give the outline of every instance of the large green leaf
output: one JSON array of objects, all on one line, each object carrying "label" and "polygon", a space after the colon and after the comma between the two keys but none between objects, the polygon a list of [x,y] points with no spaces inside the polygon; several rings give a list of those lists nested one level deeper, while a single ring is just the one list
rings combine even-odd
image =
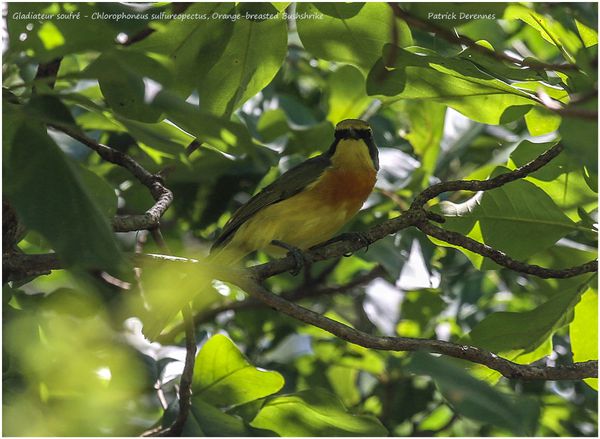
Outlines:
[{"label": "large green leaf", "polygon": [[240,4],[236,10],[243,17],[263,14],[273,16],[266,19],[240,19],[235,22],[232,34],[226,46],[217,52],[218,57],[213,64],[206,60],[204,51],[214,51],[215,47],[209,46],[199,53],[195,71],[201,109],[218,115],[229,115],[246,101],[269,84],[281,67],[287,50],[287,29],[286,22],[272,5],[266,3]]},{"label": "large green leaf", "polygon": [[415,353],[408,369],[414,373],[428,375],[432,377],[445,398],[460,415],[485,423],[507,429],[517,436],[533,435],[539,414],[539,407],[535,401],[521,396],[517,399],[496,390],[484,382],[474,378],[453,362],[444,358],[436,357],[422,353]]},{"label": "large green leaf", "polygon": [[297,10],[298,17],[296,21],[299,36],[306,50],[319,58],[327,60],[348,63],[367,71],[372,67],[381,54],[384,43],[395,43],[401,47],[412,44],[412,38],[410,30],[403,21],[397,20],[398,42],[392,41],[392,11],[386,3],[368,3],[297,3]]},{"label": "large green leaf", "polygon": [[263,407],[250,424],[253,427],[272,431],[281,436],[388,436],[388,431],[375,417],[363,415],[353,415],[348,413],[337,397],[322,389],[316,388],[289,395],[271,398]]},{"label": "large green leaf", "polygon": [[231,37],[235,21],[227,18],[213,19],[213,14],[219,14],[223,17],[230,17],[235,16],[235,5],[231,3],[193,3],[187,9],[185,14],[195,14],[199,17],[208,17],[195,20],[171,20],[166,23],[156,24],[154,32],[143,40],[134,44],[132,48],[136,50],[166,55],[174,63],[174,90],[187,97],[197,85],[198,71],[207,72],[220,58]]},{"label": "large green leaf", "polygon": [[388,104],[403,99],[426,99],[446,104],[472,119],[482,123],[493,124],[502,124],[518,119],[528,112],[536,102],[532,95],[492,76],[478,68],[475,64],[464,58],[446,58],[424,48],[413,47],[408,50],[386,46],[383,59],[391,59],[390,51],[395,51],[393,66],[384,66],[383,60],[378,61],[370,72],[367,81],[367,93],[379,97]]},{"label": "large green leaf", "polygon": [[6,190],[22,221],[27,227],[40,233],[49,241],[58,255],[67,265],[85,269],[98,269],[117,270],[123,260],[108,220],[87,190],[83,181],[65,155],[40,126],[33,122],[27,122],[22,124],[16,132],[9,160]]},{"label": "large green leaf", "polygon": [[[585,119],[576,117],[564,117],[559,128],[559,132],[566,147],[567,151],[572,152],[573,157],[577,158],[582,165],[586,166],[595,173],[598,174],[598,121]],[[593,99],[588,101],[574,106],[574,110],[580,110],[590,112],[598,112],[598,99]]]},{"label": "large green leaf", "polygon": [[[162,111],[154,103],[154,97],[161,86],[168,85],[171,81],[172,67],[169,60],[164,57],[153,56],[132,50],[115,50],[105,52],[86,69],[86,74],[98,79],[99,85],[107,103],[116,113],[133,120],[150,123],[156,122],[162,118]],[[147,79],[152,79],[156,83],[154,91]]]},{"label": "large green leaf", "polygon": [[[446,201],[441,202],[435,209],[446,217],[444,228],[461,233],[503,252],[518,260],[524,260],[536,253],[549,247],[562,237],[581,228],[559,209],[551,198],[542,190],[528,181],[516,181],[501,187],[480,193],[462,204],[456,204]],[[464,250],[477,266],[481,266],[483,257]],[[506,168],[498,167],[491,177],[505,172]]]},{"label": "large green leaf", "polygon": [[424,181],[427,182],[427,176],[434,173],[444,129],[444,125],[446,109],[443,105],[434,102],[422,100],[399,101],[400,109],[407,115],[410,125],[408,131],[404,136],[410,143],[413,148],[416,155],[418,155],[421,161],[421,168],[424,172]]},{"label": "large green leaf", "polygon": [[[570,218],[575,221],[579,220],[578,208],[591,209],[597,206],[597,195],[588,185],[584,174],[584,170],[579,161],[568,149],[539,170],[527,176],[525,180],[532,182],[550,196],[557,206]],[[551,147],[553,143],[535,143],[528,141],[523,141],[511,154],[508,167],[512,169],[522,166],[534,159]]]},{"label": "large green leaf", "polygon": [[351,65],[346,65],[333,72],[328,80],[328,98],[329,110],[327,118],[331,123],[335,124],[345,119],[350,118],[358,119],[367,108],[372,100],[366,93],[365,86],[365,80],[362,73]]},{"label": "large green leaf", "polygon": [[230,339],[223,335],[218,334],[212,337],[202,348],[197,357],[194,370],[193,385],[194,394],[206,401],[218,406],[230,406],[243,404],[275,393],[281,389],[284,383],[283,377],[277,372],[267,371],[254,367],[248,362]]},{"label": "large green leaf", "polygon": [[[575,308],[573,321],[570,326],[570,337],[573,354],[573,362],[580,362],[594,360],[598,360],[598,291],[593,287],[589,287],[583,294],[580,301]],[[584,381],[597,391],[598,389],[598,378],[591,378]]]},{"label": "large green leaf", "polygon": [[232,437],[249,436],[247,429],[241,419],[223,412],[215,406],[208,403],[197,397],[193,397],[191,410],[183,430],[183,435],[194,437],[202,436],[223,437]]},{"label": "large green leaf", "polygon": [[[573,285],[552,296],[548,301],[529,311],[521,312],[496,312],[489,315],[476,325],[468,335],[467,343],[483,348],[517,363],[530,363],[538,360],[549,354],[552,349],[552,336],[560,328],[568,324],[569,318],[583,291],[581,285]],[[478,371],[482,377],[492,380],[498,378],[499,374],[479,366]]]},{"label": "large green leaf", "polygon": [[[186,96],[194,89],[198,89],[201,110],[220,116],[229,115],[246,101],[269,84],[282,65],[287,50],[287,31],[286,22],[273,6],[267,3],[258,4],[208,3],[203,4],[199,3],[189,7],[186,13],[207,17],[196,20],[175,20],[165,26],[160,26],[154,34],[134,46],[138,50],[156,52],[167,56],[173,61],[175,68],[175,89]],[[267,19],[260,18],[261,14],[271,17]]]},{"label": "large green leaf", "polygon": [[575,60],[574,56],[583,46],[582,42],[576,34],[567,29],[558,21],[548,16],[535,12],[532,8],[522,5],[510,5],[505,9],[504,18],[508,20],[512,20],[519,19],[538,31],[543,38],[558,48],[563,54],[566,60],[571,62]]},{"label": "large green leaf", "polygon": [[246,127],[241,124],[200,110],[195,106],[186,102],[172,93],[165,91],[160,91],[156,97],[154,103],[163,110],[167,118],[179,128],[195,136],[197,140],[205,146],[210,147],[216,151],[241,154],[246,152],[251,154],[255,152],[256,146],[253,142]]}]

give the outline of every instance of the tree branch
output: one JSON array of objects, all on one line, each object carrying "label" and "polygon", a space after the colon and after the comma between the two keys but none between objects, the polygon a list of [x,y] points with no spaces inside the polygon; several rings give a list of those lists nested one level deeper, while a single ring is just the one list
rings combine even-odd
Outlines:
[{"label": "tree branch", "polygon": [[90,138],[82,132],[67,126],[53,124],[49,126],[64,133],[87,146],[93,150],[105,160],[120,166],[126,169],[141,183],[149,189],[151,194],[155,200],[155,204],[142,215],[129,215],[115,216],[112,221],[113,230],[117,232],[124,232],[155,228],[159,223],[162,216],[173,201],[173,195],[171,191],[165,187],[162,178],[158,175],[151,174],[130,156],[106,145],[101,144]]},{"label": "tree branch", "polygon": [[445,192],[463,190],[476,192],[494,189],[516,180],[521,179],[538,170],[555,158],[564,148],[562,144],[558,143],[528,163],[514,170],[486,180],[459,180],[442,182],[431,186],[420,193],[414,200],[411,205],[410,210],[421,208],[430,200]]},{"label": "tree branch", "polygon": [[[321,297],[344,293],[384,275],[385,271],[383,267],[379,265],[368,272],[357,276],[349,282],[343,285],[331,286],[309,289],[304,286],[301,286],[282,295],[285,299],[294,302],[310,298]],[[202,311],[194,315],[193,320],[195,326],[212,320],[218,315],[224,312],[266,307],[265,303],[253,298],[249,298],[242,300],[229,303]],[[177,335],[185,330],[185,322],[182,322],[169,331],[159,336],[156,341],[162,344],[166,344],[173,343]]]},{"label": "tree branch", "polygon": [[448,243],[460,246],[473,252],[489,258],[498,264],[511,270],[543,278],[568,278],[587,273],[597,272],[598,268],[598,261],[591,261],[582,265],[563,269],[548,269],[536,265],[526,264],[522,262],[514,260],[504,253],[461,234],[438,227],[428,222],[422,222],[416,225],[422,231],[426,234]]},{"label": "tree branch", "polygon": [[[577,107],[575,105],[578,101],[571,101],[567,106],[558,101],[553,99],[542,89],[541,89],[536,93],[540,101],[547,109],[556,113],[562,116],[594,121],[598,121],[598,113],[599,112]],[[594,94],[598,92],[593,89]]]},{"label": "tree branch", "polygon": [[473,346],[457,344],[445,341],[400,337],[386,337],[376,336],[362,332],[342,323],[338,322],[291,302],[267,290],[259,284],[260,279],[245,270],[235,270],[222,273],[221,279],[237,285],[252,296],[263,302],[270,307],[293,318],[322,329],[346,341],[371,349],[398,351],[415,351],[419,350],[441,354],[483,365],[500,373],[507,378],[515,378],[527,380],[570,380],[597,377],[597,361],[590,361],[559,367],[543,367],[517,364],[482,349]]},{"label": "tree branch", "polygon": [[[192,388],[194,367],[197,349],[195,335],[195,327],[190,303],[188,301],[181,311],[183,316],[186,340],[186,354],[183,371],[180,379],[178,396],[179,408],[177,416],[174,422],[166,428],[157,430],[153,429],[146,434],[152,436],[181,436],[184,427],[190,412],[192,404]],[[170,252],[159,228],[155,226],[150,232],[158,246],[164,251]]]},{"label": "tree branch", "polygon": [[456,34],[430,21],[419,18],[404,10],[396,3],[389,3],[389,5],[396,16],[409,24],[426,32],[434,33],[438,36],[451,43],[455,44],[464,45],[487,56],[503,62],[508,62],[523,67],[531,67],[535,69],[540,69],[558,71],[570,71],[579,69],[575,64],[555,64],[547,63],[537,60],[521,60],[502,52],[498,52],[491,50],[484,46],[478,44],[470,38]]}]

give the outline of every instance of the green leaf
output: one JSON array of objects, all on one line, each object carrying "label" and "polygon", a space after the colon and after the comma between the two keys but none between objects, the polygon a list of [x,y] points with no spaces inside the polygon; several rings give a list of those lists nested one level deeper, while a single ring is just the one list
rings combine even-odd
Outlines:
[{"label": "green leaf", "polygon": [[[155,33],[134,46],[138,50],[156,52],[166,55],[174,63],[175,73],[175,88],[181,95],[186,96],[194,89],[198,90],[201,110],[220,116],[228,116],[245,102],[269,84],[281,67],[287,50],[287,29],[286,22],[273,6],[267,3],[257,4],[208,3],[191,5],[185,13],[204,15],[209,18],[196,20],[174,20],[167,25],[159,28]],[[271,14],[271,19],[245,19],[259,14]],[[214,18],[212,14],[218,14],[224,17],[240,14],[240,19]]]},{"label": "green leaf", "polygon": [[[580,302],[576,305],[574,313],[574,318],[569,330],[574,362],[581,362],[591,360],[598,360],[598,291],[593,287],[589,287],[583,294]],[[596,390],[598,390],[598,378],[590,378],[583,380],[589,385]]]},{"label": "green leaf", "polygon": [[192,404],[189,415],[183,430],[183,435],[190,437],[206,436],[213,437],[240,437],[249,436],[248,432],[243,421],[239,418],[225,413],[213,405],[209,404],[195,395],[192,399]]},{"label": "green leaf", "polygon": [[436,357],[423,353],[415,353],[408,367],[409,371],[417,374],[431,376],[443,395],[458,414],[488,424],[507,429],[517,436],[533,435],[539,414],[539,407],[535,401],[524,397],[514,398],[507,394],[499,392],[485,383],[474,378],[455,363],[442,357]]},{"label": "green leaf", "polygon": [[533,136],[539,136],[556,131],[560,125],[562,120],[561,116],[549,110],[534,106],[525,116],[525,119],[529,133]]},{"label": "green leaf", "polygon": [[358,387],[358,380],[359,370],[355,368],[340,366],[334,364],[327,369],[326,374],[332,388],[346,406],[354,406],[360,402],[360,395]]},{"label": "green leaf", "polygon": [[427,49],[416,47],[407,50],[398,48],[394,49],[388,45],[384,51],[384,59],[392,59],[391,51],[395,51],[393,66],[384,66],[383,60],[379,60],[371,70],[367,79],[367,94],[378,97],[388,104],[404,99],[429,100],[446,104],[470,118],[478,122],[497,125],[510,122],[521,117],[529,111],[532,105],[537,104],[532,95],[498,79],[481,70],[467,59],[442,57]]},{"label": "green leaf", "polygon": [[580,20],[575,19],[575,23],[578,30],[580,36],[586,48],[591,47],[598,44],[598,35],[597,31],[587,26],[579,21]]},{"label": "green leaf", "polygon": [[[593,173],[598,174],[598,124],[597,120],[586,120],[581,118],[569,117],[564,117],[559,129],[560,134],[567,151],[571,152],[574,157],[578,159],[581,164],[588,167]],[[598,99],[593,99],[587,102],[576,105],[572,108],[586,111],[598,112]]]},{"label": "green leaf", "polygon": [[301,128],[293,130],[289,141],[285,150],[286,154],[299,153],[304,155],[308,155],[314,152],[324,152],[331,144],[334,138],[334,128],[329,121],[324,121],[322,122],[307,128]]},{"label": "green leaf", "polygon": [[281,109],[277,109],[273,110],[269,110],[262,113],[257,125],[257,130],[264,142],[269,143],[280,137],[289,133],[290,129],[287,122],[287,118],[285,112]]},{"label": "green leaf", "polygon": [[318,58],[351,64],[367,72],[381,55],[384,44],[389,43],[395,43],[401,47],[412,44],[412,38],[410,30],[403,21],[397,20],[398,42],[392,41],[392,11],[386,3],[298,3],[296,12],[300,15],[296,22],[299,36],[305,48]]},{"label": "green leaf", "polygon": [[219,334],[212,337],[202,348],[196,359],[193,381],[193,390],[195,395],[218,406],[230,406],[243,404],[275,393],[281,389],[284,383],[284,379],[279,373],[256,368],[249,363],[231,340],[225,336]]},{"label": "green leaf", "polygon": [[[580,230],[578,226],[562,212],[545,192],[528,181],[517,181],[479,194],[460,205],[445,201],[434,207],[447,218],[443,228],[463,234],[503,252],[518,260],[523,260],[549,247],[562,237],[573,231]],[[484,258],[459,247],[466,254],[471,257],[476,266],[481,266]],[[507,169],[499,166],[492,176],[502,173]]]},{"label": "green leaf", "polygon": [[[287,51],[287,29],[286,22],[272,5],[265,3],[240,4],[235,11],[241,14],[267,14],[275,17],[262,20],[248,20],[243,18],[235,22],[231,36],[226,46],[218,52],[218,58],[212,64],[202,57],[198,58],[194,73],[196,77],[201,109],[219,116],[229,115],[246,101],[269,84],[281,67]],[[212,46],[206,50],[215,50]]]},{"label": "green leaf", "polygon": [[76,166],[75,168],[85,188],[88,193],[96,203],[98,207],[107,219],[111,219],[116,214],[117,208],[117,196],[115,190],[105,179],[89,169],[82,166]]},{"label": "green leaf", "polygon": [[323,389],[315,388],[294,394],[272,398],[263,407],[250,424],[253,427],[272,431],[281,436],[387,436],[388,432],[375,417],[363,415],[353,415],[348,413],[338,398]]},{"label": "green leaf", "polygon": [[[583,290],[580,285],[574,285],[556,294],[544,303],[529,311],[521,312],[495,312],[487,316],[472,329],[465,342],[487,350],[515,362],[526,364],[536,361],[551,353],[552,346],[552,337],[555,332],[568,323],[568,317],[579,300]],[[487,379],[492,380],[499,377],[497,373],[483,367],[477,367],[478,374]]]},{"label": "green leaf", "polygon": [[549,17],[536,12],[532,8],[522,5],[510,5],[505,9],[504,19],[509,20],[513,20],[517,19],[523,21],[533,28],[538,31],[543,38],[558,48],[569,62],[574,62],[574,56],[582,47],[581,41],[574,33],[567,29],[559,22]]},{"label": "green leaf", "polygon": [[14,138],[15,143],[10,153],[7,181],[7,192],[21,219],[27,227],[40,233],[50,242],[58,255],[67,265],[85,269],[103,269],[115,271],[123,261],[120,251],[105,215],[87,190],[79,175],[65,155],[40,126],[26,121],[17,131]]},{"label": "green leaf", "polygon": [[117,115],[117,120],[125,127],[130,135],[143,144],[149,147],[160,151],[164,153],[175,155],[184,152],[186,147],[194,140],[194,137],[170,123],[163,121],[156,123],[145,123],[118,117]]},{"label": "green leaf", "polygon": [[[537,171],[527,176],[525,180],[532,182],[550,196],[556,204],[573,221],[579,221],[578,208],[592,209],[597,206],[597,195],[587,184],[585,171],[570,151],[563,151],[560,155]],[[554,143],[533,143],[529,141],[523,141],[511,154],[508,167],[512,169],[522,166],[534,159],[551,147]]]},{"label": "green leaf", "polygon": [[[199,73],[204,73],[210,70],[220,58],[232,35],[235,20],[227,19],[206,19],[194,20],[171,20],[164,24],[158,25],[153,33],[141,41],[136,43],[131,47],[136,50],[166,55],[172,62],[174,66],[174,91],[183,96],[187,97],[198,84]],[[204,16],[212,18],[213,14],[235,15],[235,5],[231,3],[195,3],[188,7],[185,14],[196,14],[200,17]]]},{"label": "green leaf", "polygon": [[427,183],[427,176],[434,173],[444,129],[444,125],[446,109],[444,106],[434,102],[426,101],[413,100],[411,101],[399,101],[403,104],[401,108],[407,114],[410,125],[408,132],[404,137],[408,140],[421,161],[421,168],[426,171],[426,175],[423,180]]},{"label": "green leaf", "polygon": [[360,71],[351,65],[347,65],[341,67],[330,75],[328,82],[329,89],[328,98],[329,111],[326,118],[335,125],[342,120],[350,118],[358,119],[368,107],[372,99],[366,95],[365,86],[365,79]]},{"label": "green leaf", "polygon": [[[156,122],[162,118],[162,110],[153,104],[154,96],[159,90],[160,84],[165,85],[170,84],[171,78],[169,60],[155,55],[151,56],[143,53],[131,50],[115,50],[105,52],[86,69],[85,74],[98,78],[99,85],[107,104],[117,113],[127,118],[143,122],[152,123]],[[155,81],[156,90],[152,89],[148,79]]]},{"label": "green leaf", "polygon": [[202,111],[173,94],[167,91],[161,91],[156,97],[154,103],[165,112],[167,118],[181,129],[195,136],[200,143],[219,152],[236,153],[240,154],[247,152],[251,154],[255,152],[256,147],[253,143],[246,127],[237,122],[227,120]]},{"label": "green leaf", "polygon": [[[466,59],[473,63],[481,70],[501,80],[506,81],[507,79],[517,81],[548,81],[546,73],[532,68],[511,66],[508,65],[504,62],[475,49],[476,48],[468,47],[457,55],[460,57]],[[489,49],[495,51],[494,47],[486,40],[478,40],[476,43]]]}]

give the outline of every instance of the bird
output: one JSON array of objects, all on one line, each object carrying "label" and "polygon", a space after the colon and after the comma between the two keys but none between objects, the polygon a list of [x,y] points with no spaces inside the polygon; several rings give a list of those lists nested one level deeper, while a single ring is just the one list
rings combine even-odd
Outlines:
[{"label": "bird", "polygon": [[[374,188],[379,168],[378,150],[373,138],[372,130],[367,122],[357,119],[346,119],[336,124],[333,143],[327,151],[290,169],[251,198],[234,212],[214,242],[205,261],[207,265],[216,264],[221,267],[229,267],[238,263],[254,251],[261,250],[272,256],[283,256],[286,250],[292,254],[297,266],[293,273],[298,273],[303,263],[301,252],[330,239],[358,212]],[[152,311],[145,312],[144,335],[154,341],[168,322],[188,303],[196,297],[189,294],[192,290],[199,294],[210,286],[211,281],[191,266],[188,273],[181,273],[168,281],[175,285],[169,297],[158,296]]]},{"label": "bird", "polygon": [[372,130],[368,123],[359,119],[346,119],[336,124],[333,143],[327,151],[290,169],[251,198],[234,212],[211,247],[209,260],[219,263],[235,263],[254,251],[261,250],[272,256],[282,256],[286,251],[306,250],[331,238],[358,212],[374,188],[379,167],[378,149],[374,141]]}]

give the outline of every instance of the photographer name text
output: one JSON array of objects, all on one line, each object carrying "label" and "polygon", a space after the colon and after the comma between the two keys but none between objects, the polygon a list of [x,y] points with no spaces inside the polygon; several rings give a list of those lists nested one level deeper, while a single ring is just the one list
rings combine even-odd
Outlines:
[{"label": "photographer name text", "polygon": [[437,13],[429,12],[427,18],[433,20],[465,20],[480,19],[495,20],[496,18],[496,13],[484,14],[470,13],[462,12],[458,13],[454,12],[441,13]]}]

